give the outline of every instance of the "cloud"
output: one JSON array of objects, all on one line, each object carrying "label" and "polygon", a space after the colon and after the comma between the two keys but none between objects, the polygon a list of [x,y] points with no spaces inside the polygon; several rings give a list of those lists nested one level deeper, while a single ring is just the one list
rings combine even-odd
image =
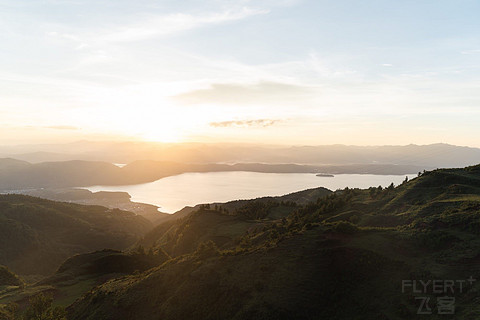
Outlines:
[{"label": "cloud", "polygon": [[61,38],[73,41],[80,41],[79,37],[73,34],[66,33],[62,33],[55,31],[49,31],[51,32],[47,32],[46,35],[52,37],[57,38]]},{"label": "cloud", "polygon": [[118,30],[98,36],[98,40],[112,42],[123,42],[143,40],[156,37],[169,35],[209,25],[214,25],[234,21],[241,20],[252,16],[266,14],[271,11],[264,9],[257,9],[246,7],[236,10],[230,10],[221,12],[195,15],[182,13],[178,13],[165,15],[156,15],[144,17],[143,22],[132,24],[118,28]]},{"label": "cloud", "polygon": [[256,119],[254,120],[237,120],[231,121],[215,122],[211,122],[209,125],[212,127],[218,128],[231,127],[268,127],[280,122],[280,120],[272,119]]},{"label": "cloud", "polygon": [[192,91],[175,96],[174,99],[182,103],[187,104],[219,103],[222,104],[254,104],[271,103],[275,104],[296,103],[308,96],[314,93],[313,88],[304,86],[275,82],[268,82],[264,81],[254,84],[247,85],[237,84],[212,84],[210,88],[197,90]]},{"label": "cloud", "polygon": [[475,49],[473,50],[469,50],[461,51],[461,54],[467,55],[474,54],[478,54],[480,53],[480,49]]},{"label": "cloud", "polygon": [[80,128],[74,126],[64,125],[55,125],[53,126],[45,126],[44,128],[48,129],[63,130],[79,130]]}]

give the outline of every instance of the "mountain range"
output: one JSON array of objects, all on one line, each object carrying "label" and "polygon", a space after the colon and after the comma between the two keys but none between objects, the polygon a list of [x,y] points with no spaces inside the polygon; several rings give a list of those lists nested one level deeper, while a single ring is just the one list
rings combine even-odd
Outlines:
[{"label": "mountain range", "polygon": [[96,161],[125,164],[140,160],[150,160],[168,162],[184,162],[201,164],[218,163],[258,163],[277,164],[281,163],[311,165],[387,164],[406,165],[414,165],[429,168],[454,167],[462,167],[475,164],[480,162],[480,149],[439,143],[430,145],[374,146],[325,145],[311,146],[281,146],[254,144],[217,144],[194,143],[171,144],[148,142],[109,142],[79,141],[72,143],[64,144],[0,146],[0,157],[7,157],[27,161],[32,163],[75,160]]}]

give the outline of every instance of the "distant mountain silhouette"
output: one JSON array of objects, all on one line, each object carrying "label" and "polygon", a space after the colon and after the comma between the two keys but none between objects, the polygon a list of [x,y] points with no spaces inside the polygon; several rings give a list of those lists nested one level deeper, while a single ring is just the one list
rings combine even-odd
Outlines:
[{"label": "distant mountain silhouette", "polygon": [[480,149],[443,144],[392,146],[358,146],[336,145],[308,146],[271,146],[247,144],[216,144],[194,143],[170,144],[147,142],[101,142],[79,141],[74,143],[53,145],[0,146],[0,157],[9,157],[36,163],[41,162],[74,160],[103,161],[113,163],[129,163],[142,159],[170,162],[207,163],[267,163],[271,164],[286,163],[317,165],[378,164],[417,165],[425,168],[456,167],[463,167],[480,162]]}]

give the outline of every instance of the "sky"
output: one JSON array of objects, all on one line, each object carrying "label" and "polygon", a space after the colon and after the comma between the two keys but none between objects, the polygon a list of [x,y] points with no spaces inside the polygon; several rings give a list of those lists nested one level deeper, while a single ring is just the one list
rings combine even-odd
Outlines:
[{"label": "sky", "polygon": [[0,144],[51,143],[81,140],[141,140],[167,142],[238,142],[301,145],[347,144],[352,145],[379,145],[447,143],[480,147],[480,1],[472,0],[363,0],[204,0],[135,0],[0,0]]}]

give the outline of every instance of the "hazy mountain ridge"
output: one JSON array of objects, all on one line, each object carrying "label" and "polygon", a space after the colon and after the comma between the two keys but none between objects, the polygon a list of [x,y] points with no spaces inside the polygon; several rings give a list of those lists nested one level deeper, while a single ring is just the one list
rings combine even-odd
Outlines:
[{"label": "hazy mountain ridge", "polygon": [[[329,146],[310,146],[284,147],[245,145],[203,144],[163,144],[132,142],[117,143],[85,141],[63,145],[36,146],[40,149],[70,152],[71,161],[44,162],[32,164],[22,160],[0,159],[0,190],[10,190],[40,188],[57,188],[99,185],[118,185],[151,182],[168,176],[191,172],[242,171],[273,173],[313,173],[348,174],[394,174],[399,175],[410,174],[441,167],[462,167],[480,162],[480,149],[454,146],[445,144],[396,146],[382,146],[370,147],[335,145]],[[21,146],[2,149],[5,151],[26,150],[35,146]],[[111,163],[129,163],[121,168]],[[87,159],[96,161],[77,160]],[[188,163],[183,162],[188,158]]]},{"label": "hazy mountain ridge", "polygon": [[276,146],[245,144],[216,144],[194,143],[170,144],[147,142],[104,142],[78,141],[71,144],[18,146],[0,146],[0,155],[32,162],[64,161],[73,160],[103,161],[113,163],[129,163],[141,159],[170,162],[185,162],[185,158],[191,163],[266,163],[270,164],[289,163],[315,165],[381,164],[416,165],[426,168],[453,167],[463,167],[480,162],[480,149],[439,143],[427,145],[381,146],[359,146],[337,145],[303,146]]}]

